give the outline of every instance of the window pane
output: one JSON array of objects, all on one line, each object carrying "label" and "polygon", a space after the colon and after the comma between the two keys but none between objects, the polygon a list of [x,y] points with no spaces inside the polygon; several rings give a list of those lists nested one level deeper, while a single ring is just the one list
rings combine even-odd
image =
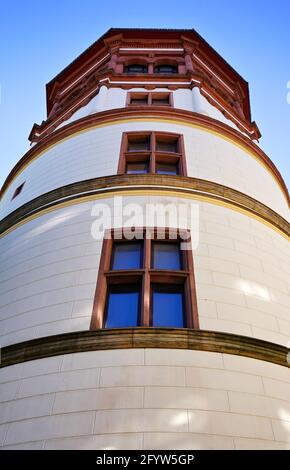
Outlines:
[{"label": "window pane", "polygon": [[138,64],[133,64],[125,67],[125,72],[128,73],[147,73],[147,67],[146,65]]},{"label": "window pane", "polygon": [[153,249],[152,255],[153,263],[153,268],[158,269],[164,269],[177,270],[181,269],[181,260],[180,245],[175,243],[168,243],[164,242],[164,243],[155,242],[152,247]]},{"label": "window pane", "polygon": [[177,66],[175,65],[167,65],[163,64],[165,65],[159,65],[154,68],[154,72],[157,73],[165,73],[163,74],[170,73],[177,73]]},{"label": "window pane", "polygon": [[141,266],[141,243],[132,242],[130,243],[120,242],[122,243],[115,243],[113,247],[113,253],[111,267],[112,270],[131,269],[139,269]]},{"label": "window pane", "polygon": [[141,105],[147,105],[148,103],[148,95],[146,94],[140,94],[136,95],[131,95],[130,104]]},{"label": "window pane", "polygon": [[158,163],[157,161],[156,166],[156,173],[161,174],[172,175],[176,175],[179,173],[178,170],[178,164],[162,163]]},{"label": "window pane", "polygon": [[180,328],[185,326],[184,317],[184,302],[183,289],[178,286],[167,285],[162,286],[156,285],[153,288],[153,294],[152,298],[153,304],[152,314],[153,312],[152,326],[159,327],[173,327]]},{"label": "window pane", "polygon": [[178,150],[177,139],[168,140],[164,140],[159,138],[157,138],[156,146],[156,150],[158,151],[167,152],[172,152],[177,153]]},{"label": "window pane", "polygon": [[128,150],[129,152],[142,151],[150,150],[150,138],[149,136],[147,137],[129,137],[128,144]]},{"label": "window pane", "polygon": [[147,99],[145,98],[139,98],[141,99],[136,98],[132,98],[131,100],[131,104],[138,105],[147,105]]},{"label": "window pane", "polygon": [[109,289],[107,303],[107,311],[105,327],[108,328],[129,327],[138,326],[139,302],[139,290],[138,286],[111,286]]},{"label": "window pane", "polygon": [[126,166],[126,173],[129,174],[141,174],[148,173],[148,163],[146,162],[134,162],[130,163],[129,161]]},{"label": "window pane", "polygon": [[152,104],[155,105],[160,105],[160,106],[164,105],[168,105],[169,103],[169,98],[163,98],[157,99],[159,98],[153,98],[152,100]]}]

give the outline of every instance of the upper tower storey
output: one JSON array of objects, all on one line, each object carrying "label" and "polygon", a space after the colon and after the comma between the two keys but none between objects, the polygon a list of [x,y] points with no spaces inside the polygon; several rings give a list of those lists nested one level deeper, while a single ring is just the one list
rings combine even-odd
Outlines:
[{"label": "upper tower storey", "polygon": [[[222,192],[231,188],[262,203],[286,219],[289,213],[287,188],[278,170],[270,159],[257,144],[260,134],[258,127],[251,119],[248,83],[194,30],[138,29],[114,29],[108,31],[46,85],[47,117],[41,124],[34,124],[29,137],[31,148],[18,162],[12,170],[3,185],[1,214],[5,217],[25,204],[49,192],[78,182],[122,174],[122,182],[126,179],[126,165],[120,163],[120,155],[124,155],[124,134],[140,132],[148,136],[157,133],[176,135],[181,143],[178,154],[183,155],[182,171],[176,170],[181,187],[181,177],[191,178],[190,185],[197,184],[197,180],[205,180],[223,186]],[[147,181],[157,171],[154,163],[147,166]],[[155,184],[162,184],[161,175]]]},{"label": "upper tower storey", "polygon": [[[47,119],[40,125],[34,125],[29,138],[33,142],[37,142],[60,126],[91,113],[125,107],[129,104],[125,93],[114,93],[114,89],[127,90],[136,87],[148,90],[164,89],[175,92],[173,107],[210,116],[237,128],[251,139],[257,139],[261,136],[256,125],[251,119],[248,84],[200,35],[194,30],[124,29],[110,29],[51,81],[46,85],[47,103]],[[146,105],[145,96],[134,97],[133,104],[141,106]],[[149,104],[153,106],[167,105],[162,97]],[[110,96],[106,96],[106,91],[102,86],[111,91]]]}]

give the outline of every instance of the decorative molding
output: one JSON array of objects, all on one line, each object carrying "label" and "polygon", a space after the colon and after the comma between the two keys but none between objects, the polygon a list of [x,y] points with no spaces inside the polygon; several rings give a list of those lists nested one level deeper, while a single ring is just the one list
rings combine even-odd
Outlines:
[{"label": "decorative molding", "polygon": [[160,328],[141,328],[109,329],[101,329],[90,331],[73,332],[39,338],[4,347],[1,351],[1,368],[29,361],[60,355],[102,350],[146,348],[195,350],[242,356],[276,364],[285,367],[290,367],[287,357],[290,350],[283,346],[255,338],[227,333],[203,330]]},{"label": "decorative molding", "polygon": [[31,217],[40,216],[44,211],[56,209],[65,202],[70,204],[81,202],[82,198],[90,197],[92,198],[96,195],[100,195],[120,192],[121,195],[123,191],[146,191],[150,190],[167,191],[185,196],[189,194],[197,197],[204,198],[215,203],[227,204],[234,209],[236,208],[256,217],[275,228],[281,233],[289,237],[290,235],[290,225],[284,218],[262,203],[236,190],[211,181],[195,178],[183,176],[174,176],[154,174],[140,175],[131,175],[123,174],[96,178],[82,181],[58,188],[39,196],[23,205],[4,218],[0,223],[0,233],[4,233],[20,223]]},{"label": "decorative molding", "polygon": [[177,124],[201,128],[210,132],[217,134],[223,138],[230,140],[243,148],[250,154],[264,165],[276,180],[284,193],[287,201],[289,204],[289,196],[287,188],[283,179],[280,173],[274,164],[266,154],[254,143],[247,137],[231,127],[211,117],[183,110],[173,108],[169,109],[165,107],[161,109],[160,106],[151,106],[150,108],[136,107],[119,108],[89,115],[84,117],[64,126],[43,138],[40,142],[33,146],[18,162],[11,171],[4,183],[1,190],[1,197],[16,176],[32,161],[37,158],[50,147],[77,133],[87,131],[98,126],[111,125],[121,122],[138,121],[147,119],[157,121],[166,121]]},{"label": "decorative molding", "polygon": [[[47,102],[48,112],[50,112],[54,104],[55,97],[58,92],[62,93],[69,89],[89,72],[94,71],[94,65],[101,60],[104,55],[111,54],[111,60],[108,66],[116,72],[120,71],[119,64],[119,59],[126,55],[138,54],[142,55],[166,53],[168,55],[182,55],[185,60],[185,55],[197,56],[201,67],[217,77],[222,88],[226,89],[226,93],[231,93],[236,82],[239,82],[245,96],[241,101],[246,119],[250,121],[250,108],[248,88],[247,82],[194,30],[148,29],[113,28],[109,30],[53,79],[47,86]],[[192,66],[188,67],[188,56],[186,70],[191,70]]]},{"label": "decorative molding", "polygon": [[[133,85],[146,88],[150,84],[151,89],[160,86],[160,80],[163,81],[163,86],[166,88],[173,78],[176,84],[176,89],[181,88],[191,88],[193,82],[198,82],[199,86],[210,103],[225,114],[241,131],[246,133],[252,139],[258,139],[261,135],[259,130],[255,122],[249,122],[245,117],[242,107],[242,98],[240,94],[231,94],[226,90],[221,88],[221,84],[206,70],[202,70],[199,66],[195,66],[193,71],[189,71],[183,74],[180,73],[172,76],[155,74],[137,74],[135,75],[119,74],[115,71],[107,67],[101,71],[92,73],[85,79],[66,96],[61,99],[59,92],[54,99],[54,105],[47,119],[40,124],[34,124],[30,133],[29,138],[31,142],[39,142],[43,137],[52,132],[63,122],[85,105],[86,101],[94,96],[97,92],[103,81],[107,81],[107,86],[112,87],[129,88],[128,79],[130,77]],[[141,61],[139,55],[135,58],[129,60],[137,63]],[[146,61],[151,64],[152,59],[144,58],[142,62]]]}]

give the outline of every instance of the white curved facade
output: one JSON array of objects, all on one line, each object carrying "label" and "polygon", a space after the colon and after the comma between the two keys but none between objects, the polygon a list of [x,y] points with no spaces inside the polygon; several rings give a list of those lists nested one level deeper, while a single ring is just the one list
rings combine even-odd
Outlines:
[{"label": "white curved facade", "polygon": [[4,449],[217,449],[290,449],[289,424],[290,402],[284,399],[289,395],[290,382],[288,370],[283,367],[243,357],[195,351],[141,349],[102,351],[62,356],[34,361],[10,367],[2,374],[1,383],[2,396],[1,415],[3,423],[0,428]]},{"label": "white curved facade", "polygon": [[[0,369],[0,447],[7,449],[290,449],[290,378],[289,367],[246,356],[198,350],[149,348],[80,352],[20,362]],[[250,206],[235,205],[229,197],[216,199],[205,191],[187,192],[181,188],[150,187],[150,191],[137,185],[123,188],[111,187],[112,193],[88,193],[62,201],[60,205],[44,206],[11,224],[1,237],[0,288],[0,346],[8,348],[19,343],[66,333],[88,331],[90,327],[103,241],[92,238],[93,208],[97,202],[113,207],[113,196],[122,196],[124,204],[137,203],[143,209],[147,204],[190,203],[199,207],[199,242],[193,253],[197,303],[200,329],[270,342],[277,346],[290,346],[290,272],[289,239],[275,224],[252,212]],[[188,177],[201,179],[236,190],[269,208],[278,220],[289,220],[289,208],[286,194],[273,171],[243,144],[205,126],[159,116],[121,117],[126,104],[127,89],[101,87],[102,93],[57,126],[56,131],[87,116],[111,109],[120,110],[120,117],[113,122],[100,123],[60,139],[36,154],[10,181],[1,201],[1,216],[9,221],[15,211],[39,196],[73,183],[117,174],[123,133],[135,131],[172,132],[183,136]],[[208,116],[243,134],[221,111],[190,89],[181,88],[172,91],[174,108]],[[123,227],[123,220],[118,212],[106,226]],[[12,200],[15,190],[24,182],[23,190]],[[144,87],[132,86],[129,91],[145,91]],[[188,220],[180,220],[180,228],[188,227]],[[169,90],[158,86],[155,91]]]}]

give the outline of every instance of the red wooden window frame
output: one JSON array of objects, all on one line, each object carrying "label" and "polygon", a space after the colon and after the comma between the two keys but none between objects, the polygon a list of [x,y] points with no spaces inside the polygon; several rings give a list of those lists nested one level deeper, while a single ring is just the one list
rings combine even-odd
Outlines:
[{"label": "red wooden window frame", "polygon": [[[148,172],[150,174],[156,174],[156,163],[170,163],[178,165],[178,172],[177,176],[180,175],[186,176],[187,172],[184,146],[183,135],[174,133],[154,131],[138,131],[136,132],[127,132],[123,133],[118,168],[118,174],[126,174],[126,166],[128,162],[136,163],[139,162],[148,162],[149,167]],[[150,144],[148,149],[133,151],[129,151],[129,145],[130,139],[143,139],[149,139]],[[176,152],[167,151],[158,149],[158,142],[162,141],[166,142],[166,140],[176,141],[177,148]]]},{"label": "red wooden window frame", "polygon": [[[96,288],[90,329],[97,329],[104,328],[105,320],[105,313],[109,285],[134,284],[140,284],[141,311],[140,316],[140,326],[149,328],[152,324],[152,285],[156,284],[172,286],[180,285],[184,287],[185,319],[185,328],[190,328],[199,329],[193,258],[191,250],[180,250],[182,261],[182,265],[180,270],[167,270],[152,268],[152,244],[156,241],[159,243],[179,243],[183,240],[179,237],[177,240],[169,238],[169,229],[164,229],[164,239],[160,240],[157,236],[157,229],[140,228],[136,230],[136,236],[132,243],[142,240],[143,246],[142,265],[140,269],[112,270],[111,263],[113,251],[114,241],[118,243],[126,243],[131,242],[125,237],[122,229],[117,230],[117,237],[115,230],[108,230],[105,235],[103,242]],[[149,229],[150,237],[145,236]]]}]

